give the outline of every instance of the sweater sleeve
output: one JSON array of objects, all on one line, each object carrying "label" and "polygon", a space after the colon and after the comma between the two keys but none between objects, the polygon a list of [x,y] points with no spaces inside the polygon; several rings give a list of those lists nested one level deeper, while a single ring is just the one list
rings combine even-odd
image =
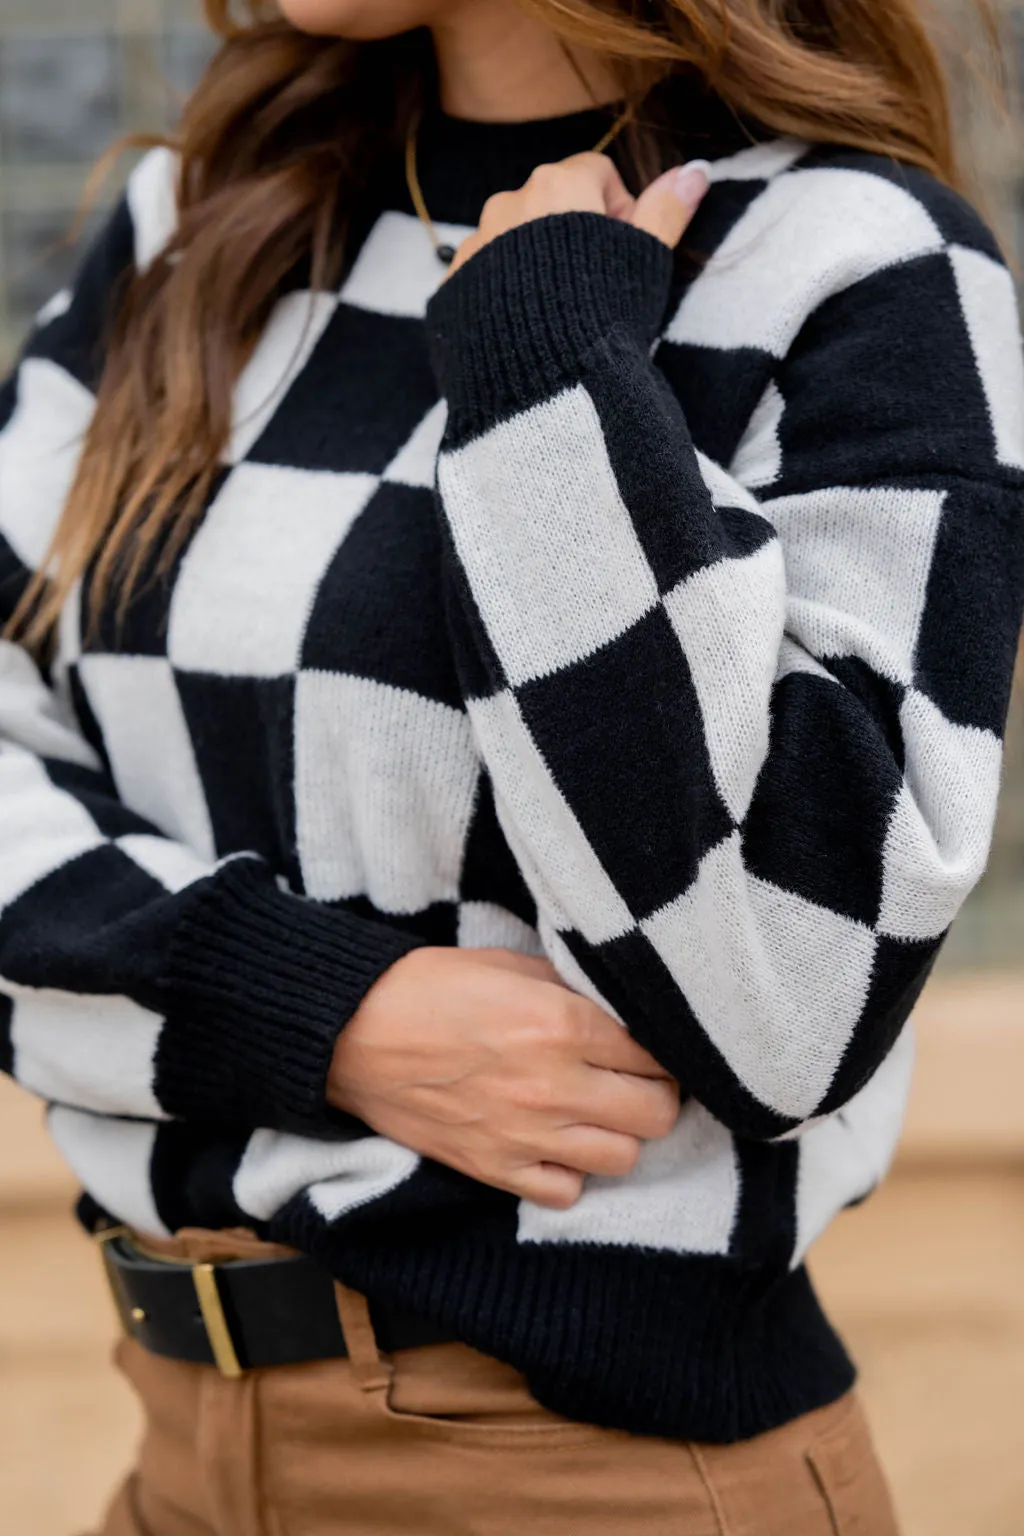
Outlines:
[{"label": "sweater sleeve", "polygon": [[[40,1096],[77,1108],[130,1117],[195,1119],[331,1136],[340,1126],[324,1100],[328,1069],[337,1035],[377,977],[418,942],[381,923],[315,903],[280,887],[271,869],[255,854],[212,860],[131,810],[119,797],[108,768],[82,729],[67,673],[46,677],[20,645],[0,639],[0,1067]],[[92,408],[105,324],[119,285],[144,238],[130,193],[84,261],[75,289],[45,309],[14,373],[0,388],[0,632],[44,553],[70,486]]]},{"label": "sweater sleeve", "polygon": [[[526,224],[483,249],[438,292],[427,318],[450,419],[437,477],[448,550],[450,619],[474,731],[494,782],[501,823],[539,903],[542,939],[566,981],[603,1004],[719,1119],[744,1136],[771,1140],[845,1104],[880,1066],[916,1000],[949,924],[986,863],[1024,582],[1021,511],[1024,393],[1013,285],[994,252],[930,239],[906,264],[892,258],[898,230],[862,271],[844,254],[803,286],[815,301],[794,321],[802,283],[757,273],[758,244],[736,238],[734,255],[693,284],[660,355],[651,351],[671,287],[671,255],[646,235],[613,221],[579,213]],[[762,348],[770,381],[728,471],[696,447],[678,394],[666,381],[729,343],[747,363]],[[841,238],[818,206],[806,261]],[[774,293],[788,311],[767,314]]]}]

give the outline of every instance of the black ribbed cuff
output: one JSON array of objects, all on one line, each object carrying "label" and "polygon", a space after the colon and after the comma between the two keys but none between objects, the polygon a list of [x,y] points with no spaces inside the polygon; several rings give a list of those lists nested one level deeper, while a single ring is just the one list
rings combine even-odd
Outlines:
[{"label": "black ribbed cuff", "polygon": [[355,1121],[330,1109],[325,1096],[329,1067],[339,1034],[376,980],[395,962],[423,942],[387,925],[280,890],[266,865],[249,858],[231,861],[201,886],[177,927],[160,985],[167,1019],[158,1050],[156,1076],[159,1099],[170,1114],[327,1136],[352,1128]]},{"label": "black ribbed cuff", "polygon": [[658,334],[668,300],[673,267],[673,254],[661,241],[618,220],[589,212],[552,215],[520,226],[488,244],[437,290],[427,309],[427,326],[435,372],[449,407],[450,438],[461,440],[579,380],[589,349],[612,332],[629,332],[645,350]]}]

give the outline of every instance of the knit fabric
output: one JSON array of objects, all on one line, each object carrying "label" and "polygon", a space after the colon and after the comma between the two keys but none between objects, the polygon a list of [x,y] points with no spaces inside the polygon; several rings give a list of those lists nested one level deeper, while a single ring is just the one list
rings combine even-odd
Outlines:
[{"label": "knit fabric", "polygon": [[[879,1181],[897,1139],[913,1053],[907,1018],[949,925],[987,858],[1023,587],[1024,379],[1012,283],[989,234],[963,202],[924,175],[869,156],[779,141],[713,150],[713,186],[676,259],[649,236],[593,214],[554,216],[502,236],[445,283],[426,233],[398,192],[381,211],[337,292],[285,291],[238,385],[233,435],[206,513],[167,573],[139,592],[120,630],[109,613],[87,630],[81,592],[66,609],[51,674],[7,641],[0,657],[0,1065],[48,1102],[51,1133],[98,1208],[147,1232],[237,1224],[309,1251],[348,1284],[420,1312],[525,1371],[538,1398],[564,1414],[636,1431],[724,1441],[754,1434],[840,1395],[852,1373],[801,1268],[806,1248],[837,1211]],[[328,1109],[324,1084],[336,1036],[384,969],[421,943],[546,952],[569,985],[606,1006],[681,1082],[677,1127],[621,1179],[591,1177],[572,1210],[548,1211],[460,1176]],[[171,156],[147,157],[74,288],[46,309],[0,399],[0,619],[43,559],[91,416],[111,300],[127,267],[156,261],[175,221]],[[451,167],[451,123],[426,138],[424,182],[442,239],[461,239],[500,179],[597,138],[587,113],[559,124],[464,132]]]}]

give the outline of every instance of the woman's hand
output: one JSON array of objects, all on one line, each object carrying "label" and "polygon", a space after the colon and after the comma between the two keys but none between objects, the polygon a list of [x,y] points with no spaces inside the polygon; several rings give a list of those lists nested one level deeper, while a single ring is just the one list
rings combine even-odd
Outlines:
[{"label": "woman's hand", "polygon": [[558,1210],[578,1200],[585,1172],[618,1176],[634,1168],[643,1141],[668,1135],[679,1113],[679,1087],[621,1025],[593,1003],[565,988],[548,962],[499,949],[420,948],[403,957],[379,978],[339,1037],[329,1078],[328,1102],[362,1119],[375,1131],[485,1183]]},{"label": "woman's hand", "polygon": [[665,172],[636,199],[630,195],[612,161],[605,155],[592,152],[537,167],[519,191],[495,194],[484,206],[479,229],[461,244],[449,271],[454,272],[493,239],[525,223],[556,213],[587,212],[603,214],[632,224],[675,248],[709,186],[707,162],[697,160]]}]

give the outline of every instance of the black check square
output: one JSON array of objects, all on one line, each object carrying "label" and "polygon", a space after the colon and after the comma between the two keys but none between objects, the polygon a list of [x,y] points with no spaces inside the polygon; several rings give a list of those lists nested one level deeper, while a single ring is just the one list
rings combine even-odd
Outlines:
[{"label": "black check square", "polygon": [[278,410],[246,457],[255,462],[337,473],[383,474],[438,399],[437,385],[431,369],[420,320],[376,313],[341,302],[321,335],[305,368],[292,384],[283,409]]}]

